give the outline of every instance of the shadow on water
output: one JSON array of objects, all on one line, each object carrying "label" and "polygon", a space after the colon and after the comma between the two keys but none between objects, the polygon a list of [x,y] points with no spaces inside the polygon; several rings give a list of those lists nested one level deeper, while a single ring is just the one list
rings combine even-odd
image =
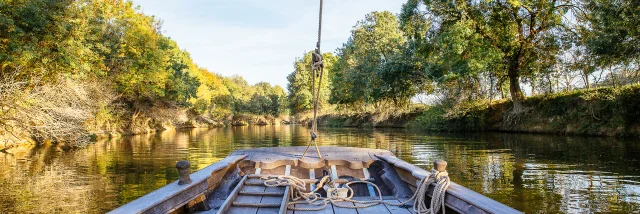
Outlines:
[{"label": "shadow on water", "polygon": [[[454,134],[425,133],[401,129],[362,129],[328,128],[320,130],[319,144],[387,149],[403,159],[426,169],[434,159],[446,159],[449,163],[448,169],[453,181],[527,213],[550,212],[617,212],[624,213],[640,211],[640,142],[613,138],[571,137],[526,134],[482,133]],[[103,140],[85,148],[68,151],[52,146],[43,146],[10,154],[0,153],[0,213],[49,212],[82,212],[99,213],[108,211],[176,180],[178,176],[174,167],[176,162],[183,159],[191,161],[193,170],[200,169],[223,158],[234,150],[257,147],[304,146],[309,141],[308,128],[300,126],[251,126],[210,129],[199,129],[170,131],[154,134],[133,136],[115,140]]]}]

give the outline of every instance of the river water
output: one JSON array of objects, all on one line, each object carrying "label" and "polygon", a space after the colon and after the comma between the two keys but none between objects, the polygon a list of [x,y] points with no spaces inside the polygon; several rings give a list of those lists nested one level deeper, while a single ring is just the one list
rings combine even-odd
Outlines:
[{"label": "river water", "polygon": [[[527,213],[548,213],[555,212],[576,213],[609,212],[629,213],[640,212],[640,140],[627,141],[615,138],[573,137],[526,134],[482,133],[454,134],[430,133],[399,129],[368,129],[326,128],[320,130],[320,144],[385,149],[389,150],[401,158],[426,169],[434,159],[443,159],[449,162],[448,170],[452,181]],[[114,140],[103,140],[82,149],[65,150],[54,146],[42,146],[34,149],[16,150],[12,154],[0,153],[0,213],[104,213],[178,179],[175,162],[187,158],[192,164],[192,170],[200,169],[223,158],[236,149],[259,147],[298,146],[307,144],[309,131],[305,126],[277,126],[257,126],[169,131],[154,134],[133,136]]]}]

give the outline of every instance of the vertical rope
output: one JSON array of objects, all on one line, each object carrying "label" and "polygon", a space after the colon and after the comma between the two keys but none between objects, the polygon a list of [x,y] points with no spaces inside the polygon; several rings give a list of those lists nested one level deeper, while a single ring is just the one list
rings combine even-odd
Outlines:
[{"label": "vertical rope", "polygon": [[321,35],[322,19],[323,4],[323,0],[320,0],[319,15],[318,33],[318,36],[317,49],[319,53],[320,51]]},{"label": "vertical rope", "polygon": [[[312,72],[312,86],[311,93],[312,91],[313,113],[312,128],[310,133],[311,139],[307,147],[301,157],[303,160],[312,142],[316,145],[315,146],[318,156],[322,161],[322,156],[320,152],[316,141],[315,140],[317,136],[317,118],[318,100],[319,102],[323,75],[323,66],[320,62],[319,72],[319,81],[318,86],[316,91],[316,75],[317,69],[314,68],[314,61],[312,56],[312,64],[311,68]],[[323,4],[323,0],[320,0],[319,14],[318,33],[318,40],[316,46],[315,54],[318,54],[321,62],[322,62],[322,55],[320,50],[321,38],[322,16]]]},{"label": "vertical rope", "polygon": [[[312,97],[313,95],[314,101],[314,112],[312,124],[312,131],[317,134],[317,108],[318,102],[320,95],[320,91],[323,73],[323,69],[321,66],[320,73],[320,78],[318,86],[317,93],[314,92],[316,92],[315,83],[315,69],[313,72]],[[321,42],[321,38],[322,18],[323,4],[323,0],[320,0],[319,14],[318,31],[318,39],[316,48],[316,52],[322,56],[322,54],[320,50]]]}]

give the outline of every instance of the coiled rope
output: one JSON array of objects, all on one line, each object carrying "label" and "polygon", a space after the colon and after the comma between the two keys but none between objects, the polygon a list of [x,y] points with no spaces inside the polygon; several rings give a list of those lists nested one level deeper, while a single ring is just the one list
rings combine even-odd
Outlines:
[{"label": "coiled rope", "polygon": [[[441,172],[434,169],[430,175],[420,181],[420,184],[414,193],[412,197],[403,202],[397,203],[387,202],[383,200],[381,192],[378,186],[371,182],[367,181],[352,181],[345,184],[345,188],[348,189],[349,195],[346,197],[340,197],[327,193],[329,197],[322,197],[317,191],[328,182],[332,182],[329,176],[324,176],[314,190],[306,193],[306,181],[293,176],[278,176],[276,177],[266,176],[260,178],[264,180],[264,185],[268,187],[284,187],[289,186],[292,202],[288,202],[287,209],[291,210],[306,211],[317,211],[324,210],[329,203],[337,207],[354,209],[370,207],[375,205],[384,204],[394,206],[402,206],[413,201],[413,212],[420,214],[433,214],[438,213],[442,208],[442,213],[445,213],[444,204],[444,199],[446,191],[450,184],[450,179],[446,170]],[[361,201],[352,199],[354,195],[354,191],[351,187],[352,184],[368,184],[374,187],[379,197],[374,200]],[[426,206],[425,199],[428,188],[432,183],[436,184],[431,198],[430,207]],[[295,204],[307,204],[314,207],[295,207]],[[344,205],[337,202],[353,202],[353,206]]]}]

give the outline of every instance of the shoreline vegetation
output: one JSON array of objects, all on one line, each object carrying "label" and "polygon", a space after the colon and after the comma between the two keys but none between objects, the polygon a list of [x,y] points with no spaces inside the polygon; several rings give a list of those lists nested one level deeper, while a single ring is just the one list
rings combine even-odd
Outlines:
[{"label": "shoreline vegetation", "polygon": [[332,127],[389,128],[406,128],[440,132],[463,132],[467,131],[478,132],[486,131],[570,135],[620,137],[640,137],[640,83],[621,87],[605,87],[601,88],[527,97],[522,103],[528,108],[517,114],[510,112],[512,104],[509,100],[500,100],[471,103],[464,105],[458,105],[454,108],[440,105],[417,108],[409,112],[338,114],[327,114],[319,117],[319,125]]},{"label": "shoreline vegetation", "polygon": [[[544,1],[486,1],[461,7],[438,1],[407,0],[399,14],[383,11],[371,12],[353,26],[349,39],[333,53],[323,53],[325,75],[321,81],[319,125],[345,127],[383,127],[412,128],[433,131],[494,131],[630,137],[640,137],[640,32],[640,6],[638,1]],[[147,15],[130,1],[76,0],[65,1],[26,0],[0,3],[0,141],[0,151],[4,152],[16,145],[52,142],[80,148],[98,138],[149,133],[170,129],[308,123],[312,106],[311,51],[295,59],[286,88],[264,82],[250,84],[240,76],[224,76],[197,65],[186,51],[170,38],[162,34],[161,20]]]}]

